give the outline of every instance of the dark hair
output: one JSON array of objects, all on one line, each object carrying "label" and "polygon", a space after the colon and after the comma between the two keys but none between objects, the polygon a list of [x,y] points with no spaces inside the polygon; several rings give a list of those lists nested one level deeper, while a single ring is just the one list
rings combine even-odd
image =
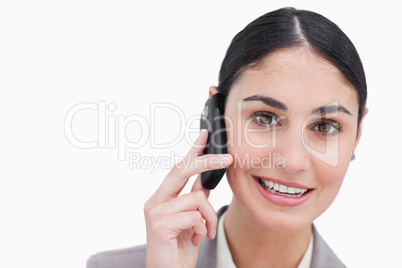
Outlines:
[{"label": "dark hair", "polygon": [[359,55],[350,39],[346,36],[338,26],[323,16],[314,12],[292,8],[283,8],[278,10],[270,12],[258,18],[249,24],[240,32],[234,37],[227,51],[220,70],[218,91],[227,97],[232,86],[243,72],[247,68],[261,64],[266,56],[280,49],[286,48],[306,46],[321,57],[327,60],[339,69],[345,79],[353,86],[357,93],[359,106],[358,119],[358,127],[361,120],[366,103],[367,95],[367,88],[364,70]]}]

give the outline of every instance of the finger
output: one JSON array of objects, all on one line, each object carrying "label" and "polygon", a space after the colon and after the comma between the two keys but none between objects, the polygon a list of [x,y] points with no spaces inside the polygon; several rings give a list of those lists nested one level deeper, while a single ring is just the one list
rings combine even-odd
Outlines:
[{"label": "finger", "polygon": [[[192,244],[197,247],[205,237],[206,230],[204,225],[200,223],[201,224],[196,225],[193,229],[194,233],[192,237],[191,238]],[[203,232],[200,234],[196,232],[198,232]]]},{"label": "finger", "polygon": [[201,129],[199,136],[198,136],[189,152],[187,154],[185,158],[188,156],[198,156],[204,151],[208,138],[209,133],[208,132],[206,129]]},{"label": "finger", "polygon": [[[174,170],[186,168],[191,160],[192,160],[190,156],[196,157],[200,154],[205,146],[207,139],[208,135],[208,131],[206,129],[202,129],[191,150],[189,151],[184,159],[175,165],[166,177],[158,189],[150,199],[156,202],[162,202],[166,201],[170,197],[174,197],[178,195],[184,187],[187,182],[188,178],[184,178],[184,180],[180,182],[175,181],[173,184],[176,186],[171,189],[171,188],[165,184],[170,180],[172,176],[171,174],[174,173]],[[167,187],[169,188],[166,191],[161,191],[159,190]],[[197,148],[196,144],[197,145],[203,148]],[[162,196],[163,192],[166,193]]]},{"label": "finger", "polygon": [[200,212],[196,211],[187,211],[178,213],[166,215],[158,218],[159,220],[153,223],[152,229],[153,227],[152,233],[161,235],[165,237],[166,241],[170,241],[176,238],[181,232],[185,230],[192,229],[197,236],[195,238],[196,242],[205,237],[207,231]]},{"label": "finger", "polygon": [[188,178],[195,175],[202,173],[209,170],[213,170],[225,168],[229,166],[233,162],[233,157],[229,154],[207,154],[191,159],[187,162],[183,162],[176,166],[172,171],[174,173],[178,176],[184,178]]},{"label": "finger", "polygon": [[213,170],[225,168],[231,164],[234,158],[229,154],[209,154],[190,159],[188,162],[183,161],[179,163],[171,170],[158,189],[155,196],[157,196],[157,202],[165,202],[173,198],[177,197],[187,182],[190,177],[201,173],[209,170]]},{"label": "finger", "polygon": [[191,192],[200,191],[204,192],[204,193],[208,199],[210,192],[210,190],[209,189],[205,189],[202,184],[201,181],[201,175],[198,175],[192,187]]},{"label": "finger", "polygon": [[201,191],[197,191],[180,196],[165,203],[159,205],[151,210],[150,216],[151,221],[159,217],[179,213],[185,211],[198,211],[201,215],[205,222],[208,237],[212,239],[214,238],[217,224],[218,220],[217,215],[214,209],[208,200],[205,194]]}]

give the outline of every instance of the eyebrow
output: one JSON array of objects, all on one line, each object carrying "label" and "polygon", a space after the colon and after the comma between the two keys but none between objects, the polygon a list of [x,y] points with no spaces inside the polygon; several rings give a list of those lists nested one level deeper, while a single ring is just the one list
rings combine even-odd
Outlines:
[{"label": "eyebrow", "polygon": [[313,109],[312,114],[323,115],[327,114],[332,113],[342,112],[349,115],[353,115],[343,106],[335,105],[326,105],[328,106],[323,106]]},{"label": "eyebrow", "polygon": [[[243,101],[260,101],[267,105],[280,110],[287,111],[287,106],[283,103],[273,98],[260,95],[254,95],[243,99]],[[349,115],[352,115],[350,111],[345,108],[344,106],[334,105],[325,105],[327,106],[322,106],[313,109],[312,114],[316,114],[323,115],[333,113],[342,112]]]},{"label": "eyebrow", "polygon": [[287,106],[283,103],[273,98],[268,97],[259,95],[254,95],[243,99],[243,101],[260,101],[267,105],[280,110],[287,111]]}]

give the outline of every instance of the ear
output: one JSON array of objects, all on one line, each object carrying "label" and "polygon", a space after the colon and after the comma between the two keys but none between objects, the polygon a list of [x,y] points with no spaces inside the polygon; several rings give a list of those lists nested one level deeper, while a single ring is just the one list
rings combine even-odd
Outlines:
[{"label": "ear", "polygon": [[211,96],[215,94],[218,93],[218,89],[214,86],[210,86],[209,91],[209,97],[213,97]]},{"label": "ear", "polygon": [[359,125],[359,130],[357,134],[353,151],[354,152],[360,140],[362,134],[363,126],[363,122],[368,112],[368,108],[366,107],[365,107],[362,118]]}]

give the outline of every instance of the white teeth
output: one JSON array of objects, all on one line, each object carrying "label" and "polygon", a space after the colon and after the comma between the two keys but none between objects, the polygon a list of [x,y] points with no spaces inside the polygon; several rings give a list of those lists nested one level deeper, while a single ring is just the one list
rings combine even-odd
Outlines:
[{"label": "white teeth", "polygon": [[284,185],[281,185],[277,183],[274,183],[274,182],[261,179],[259,179],[260,183],[265,189],[270,191],[273,192],[279,192],[285,194],[289,194],[292,196],[297,197],[302,195],[308,191],[308,189],[304,189],[293,187],[288,187]]},{"label": "white teeth", "polygon": [[288,188],[287,190],[288,187],[283,185],[280,185],[279,188],[279,192],[286,193],[288,192]]},{"label": "white teeth", "polygon": [[291,194],[295,194],[296,193],[296,189],[293,187],[287,187],[287,192]]},{"label": "white teeth", "polygon": [[274,188],[275,191],[279,191],[279,184],[277,183],[275,183],[273,188]]}]

